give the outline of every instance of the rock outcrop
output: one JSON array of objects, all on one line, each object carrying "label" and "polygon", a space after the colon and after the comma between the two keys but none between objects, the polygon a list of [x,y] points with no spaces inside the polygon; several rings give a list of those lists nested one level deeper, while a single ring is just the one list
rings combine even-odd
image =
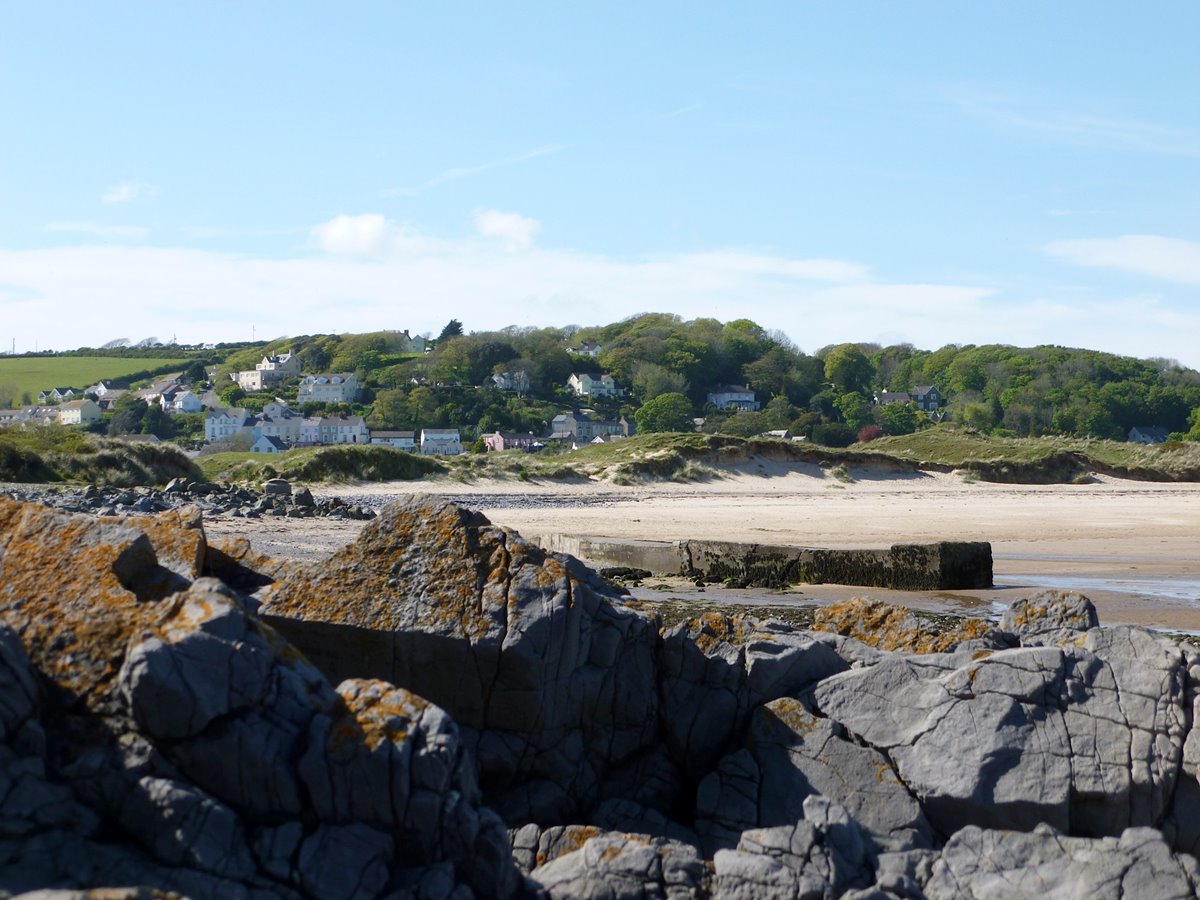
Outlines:
[{"label": "rock outcrop", "polygon": [[706,898],[1195,897],[1200,837],[1200,649],[1139,628],[1099,628],[1092,604],[1078,594],[1038,594],[1013,607],[997,625],[975,621],[934,633],[897,609],[862,601],[822,614],[819,630],[799,631],[777,622],[708,613],[663,633],[656,615],[570,557],[547,553],[450,502],[411,500],[389,508],[347,549],[311,566],[279,565],[241,543],[209,544],[198,513],[183,508],[154,517],[95,518],[0,499],[0,894],[114,887],[110,895],[260,898],[683,897]]},{"label": "rock outcrop", "polygon": [[418,881],[432,868],[480,896],[512,897],[520,886],[503,823],[480,800],[474,764],[452,719],[435,705],[386,683],[351,679],[336,689],[286,642],[249,612],[242,596],[203,573],[206,543],[197,517],[105,522],[0,500],[0,752],[3,822],[0,832],[0,888],[17,892],[48,886],[75,888],[141,884],[194,897],[376,897]]}]

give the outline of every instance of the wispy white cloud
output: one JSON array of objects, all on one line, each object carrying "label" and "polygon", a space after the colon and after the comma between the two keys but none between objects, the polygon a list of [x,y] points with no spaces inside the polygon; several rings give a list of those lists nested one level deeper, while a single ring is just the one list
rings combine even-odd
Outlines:
[{"label": "wispy white cloud", "polygon": [[538,220],[513,213],[485,209],[474,212],[473,220],[476,231],[483,237],[496,240],[507,249],[514,251],[529,250],[533,245],[534,237],[540,227]]},{"label": "wispy white cloud", "polygon": [[417,234],[380,214],[363,214],[359,215],[340,215],[313,228],[311,232],[312,241],[316,247],[329,254],[357,257],[387,257],[392,255],[432,249],[434,242]]},{"label": "wispy white cloud", "polygon": [[472,166],[456,167],[444,170],[427,181],[411,186],[388,189],[382,192],[382,196],[415,196],[451,182],[480,175],[491,171],[521,164],[538,158],[550,156],[568,149],[570,145],[564,144],[556,144],[538,147],[525,152]]},{"label": "wispy white cloud", "polygon": [[1134,118],[1112,116],[1050,108],[1045,105],[1000,94],[969,90],[957,90],[949,94],[950,101],[967,114],[1001,128],[1103,149],[1137,152],[1160,155],[1194,157],[1200,156],[1200,130],[1173,126]]},{"label": "wispy white cloud", "polygon": [[62,348],[93,344],[112,330],[111,308],[135,317],[146,333],[175,333],[181,341],[225,340],[246,335],[256,323],[259,334],[364,331],[390,327],[435,332],[452,316],[473,331],[514,324],[604,324],[644,311],[667,311],[684,317],[749,318],[785,333],[807,350],[848,340],[906,341],[931,349],[947,343],[1058,343],[1149,356],[1173,357],[1200,366],[1194,335],[1200,332],[1200,311],[1160,299],[1148,315],[1145,299],[1104,296],[1083,289],[1017,296],[998,292],[978,279],[946,283],[888,280],[856,261],[815,259],[735,249],[629,258],[532,247],[515,254],[500,240],[476,234],[452,240],[425,237],[380,215],[340,216],[312,229],[312,254],[282,259],[191,249],[104,244],[0,252],[0,270],[12,292],[39,300],[24,304],[5,301],[5,327],[21,343],[50,345],[45,308],[57,310],[52,339]]},{"label": "wispy white cloud", "polygon": [[149,233],[146,228],[135,226],[114,225],[89,221],[52,221],[45,226],[46,231],[51,232],[80,234],[112,240],[138,240],[143,238]]},{"label": "wispy white cloud", "polygon": [[1114,238],[1065,240],[1048,243],[1043,249],[1052,256],[1075,265],[1116,269],[1150,277],[1190,285],[1200,285],[1200,242],[1153,235],[1127,235]]},{"label": "wispy white cloud", "polygon": [[155,192],[155,188],[147,183],[134,181],[125,181],[109,187],[103,194],[101,198],[103,203],[112,205],[129,203],[143,197],[149,196]]}]

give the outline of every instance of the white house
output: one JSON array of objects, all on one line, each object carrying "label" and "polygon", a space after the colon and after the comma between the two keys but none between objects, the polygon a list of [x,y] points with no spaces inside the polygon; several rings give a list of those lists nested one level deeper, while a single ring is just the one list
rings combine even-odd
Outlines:
[{"label": "white house", "polygon": [[370,444],[389,446],[395,449],[411,452],[415,451],[416,447],[415,432],[411,431],[388,431],[376,430],[371,432],[370,439]]},{"label": "white house", "polygon": [[425,455],[457,455],[463,452],[459,429],[423,429],[421,433],[420,446],[420,454]]},{"label": "white house", "polygon": [[906,404],[912,402],[912,397],[906,392],[899,392],[882,391],[873,393],[873,401],[876,406],[884,406],[894,404]]},{"label": "white house", "polygon": [[630,435],[633,429],[630,423],[623,417],[616,421],[596,419],[582,412],[567,412],[555,416],[551,423],[551,429],[548,439],[559,440],[569,440],[585,443],[598,436],[608,437],[613,436],[625,437]]},{"label": "white house", "polygon": [[165,412],[172,413],[195,413],[203,410],[203,405],[199,397],[190,390],[181,390],[170,395],[164,394],[160,397],[160,403]]},{"label": "white house", "polygon": [[59,422],[64,425],[78,425],[92,423],[101,420],[101,411],[99,405],[90,399],[67,401],[59,406]]},{"label": "white house", "polygon": [[237,373],[235,379],[244,391],[258,391],[279,383],[287,378],[301,375],[301,363],[299,357],[290,352],[274,355],[265,355],[253,371],[242,371]]},{"label": "white house", "polygon": [[583,341],[577,346],[567,348],[567,352],[573,355],[590,357],[591,358],[597,358],[600,353],[601,347],[596,341]]},{"label": "white house", "polygon": [[68,400],[77,394],[71,387],[55,387],[39,393],[39,403],[56,402],[60,402]]},{"label": "white house", "polygon": [[335,416],[319,418],[319,438],[318,443],[325,444],[369,443],[370,437],[370,432],[361,416]]},{"label": "white house", "polygon": [[332,374],[309,375],[302,378],[298,391],[298,402],[302,404],[307,402],[352,403],[358,396],[358,387],[356,377],[353,373],[330,373]]},{"label": "white house", "polygon": [[287,448],[283,441],[278,438],[265,435],[260,435],[250,448],[250,452],[257,453],[265,453],[272,454],[284,452]]},{"label": "white house", "polygon": [[572,373],[566,385],[579,396],[594,397],[614,397],[619,395],[619,390],[612,376],[607,374],[579,373]]},{"label": "white house", "polygon": [[273,416],[263,415],[256,418],[253,425],[256,436],[261,436],[277,438],[285,444],[300,443],[300,418],[288,416]]},{"label": "white house", "polygon": [[745,410],[756,411],[761,407],[753,391],[746,386],[723,384],[716,387],[707,394],[707,402],[720,409],[741,411]]},{"label": "white house", "polygon": [[210,442],[229,439],[244,429],[252,426],[253,419],[244,408],[217,408],[208,410],[205,416],[205,441]]}]

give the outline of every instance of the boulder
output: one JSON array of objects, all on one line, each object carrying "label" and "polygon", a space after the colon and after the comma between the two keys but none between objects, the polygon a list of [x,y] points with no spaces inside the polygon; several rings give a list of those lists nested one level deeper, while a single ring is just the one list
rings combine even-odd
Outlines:
[{"label": "boulder", "polygon": [[695,847],[663,839],[631,834],[601,833],[585,840],[579,849],[562,855],[530,872],[530,882],[551,898],[611,897],[616,898],[668,897],[677,900],[709,897],[709,870]]},{"label": "boulder", "polygon": [[[135,884],[197,897],[373,897],[383,895],[409,871],[434,867],[477,896],[511,897],[520,886],[502,821],[482,805],[473,761],[453,719],[430,702],[384,682],[352,679],[335,688],[297,651],[250,612],[243,597],[216,580],[196,576],[208,554],[201,531],[185,519],[103,521],[0,500],[0,789],[0,892]],[[45,558],[71,561],[47,570]]]},{"label": "boulder", "polygon": [[658,709],[656,682],[657,617],[626,604],[628,598],[571,557],[549,554],[483,517],[442,500],[415,497],[391,505],[348,546],[326,560],[292,569],[263,593],[263,615],[316,662],[334,682],[347,677],[379,677],[426,697],[451,713],[462,728],[478,760],[487,801],[510,822],[570,823],[597,803],[605,778],[652,747],[657,735]]},{"label": "boulder", "polygon": [[1171,642],[1140,629],[1088,630],[1074,645],[917,656],[890,655],[873,666],[832,676],[816,687],[814,696],[819,712],[843,724],[851,735],[886,755],[902,782],[916,795],[932,825],[948,835],[967,825],[1028,830],[1040,823],[1086,835],[1114,835],[1131,826],[1161,826],[1175,785],[1188,717],[1183,707],[1185,666],[1181,651]]},{"label": "boulder", "polygon": [[292,492],[291,484],[287,480],[280,478],[271,478],[264,482],[262,490],[265,495],[272,496],[291,496]]},{"label": "boulder", "polygon": [[817,608],[814,612],[812,630],[842,635],[882,650],[921,653],[948,652],[967,642],[979,647],[1003,647],[1009,642],[996,633],[992,625],[984,620],[965,617],[952,626],[939,626],[919,618],[908,608],[862,597]]},{"label": "boulder", "polygon": [[930,900],[1015,900],[1032,897],[1059,897],[1086,900],[1122,900],[1126,898],[1195,898],[1200,877],[1195,860],[1191,856],[1173,854],[1158,832],[1148,828],[1129,828],[1117,836],[1095,839],[1069,837],[1043,825],[1027,833],[968,827],[953,835],[932,867],[932,874],[923,891]]},{"label": "boulder", "polygon": [[1021,643],[1027,645],[1052,643],[1058,638],[1071,639],[1079,633],[1099,627],[1099,620],[1094,605],[1086,596],[1074,591],[1044,591],[1015,602],[1001,615],[1000,628],[1017,636]]},{"label": "boulder", "polygon": [[823,797],[813,795],[804,800],[803,819],[786,825],[745,831],[735,850],[719,850],[713,858],[715,878],[713,897],[722,900],[791,900],[798,897],[835,899],[849,890],[872,883],[873,872],[865,844],[854,820],[845,809]]}]

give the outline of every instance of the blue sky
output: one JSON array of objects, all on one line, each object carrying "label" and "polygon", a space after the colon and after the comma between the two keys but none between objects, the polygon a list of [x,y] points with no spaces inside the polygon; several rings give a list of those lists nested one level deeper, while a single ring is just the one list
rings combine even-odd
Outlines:
[{"label": "blue sky", "polygon": [[647,310],[726,319],[748,316],[811,351],[834,342],[1063,344],[1200,363],[1200,2],[799,2],[743,4],[649,3],[11,3],[0,5],[0,349],[71,348],[121,337],[213,341],[396,328],[435,333],[453,316],[471,331],[513,325],[599,325]]}]

